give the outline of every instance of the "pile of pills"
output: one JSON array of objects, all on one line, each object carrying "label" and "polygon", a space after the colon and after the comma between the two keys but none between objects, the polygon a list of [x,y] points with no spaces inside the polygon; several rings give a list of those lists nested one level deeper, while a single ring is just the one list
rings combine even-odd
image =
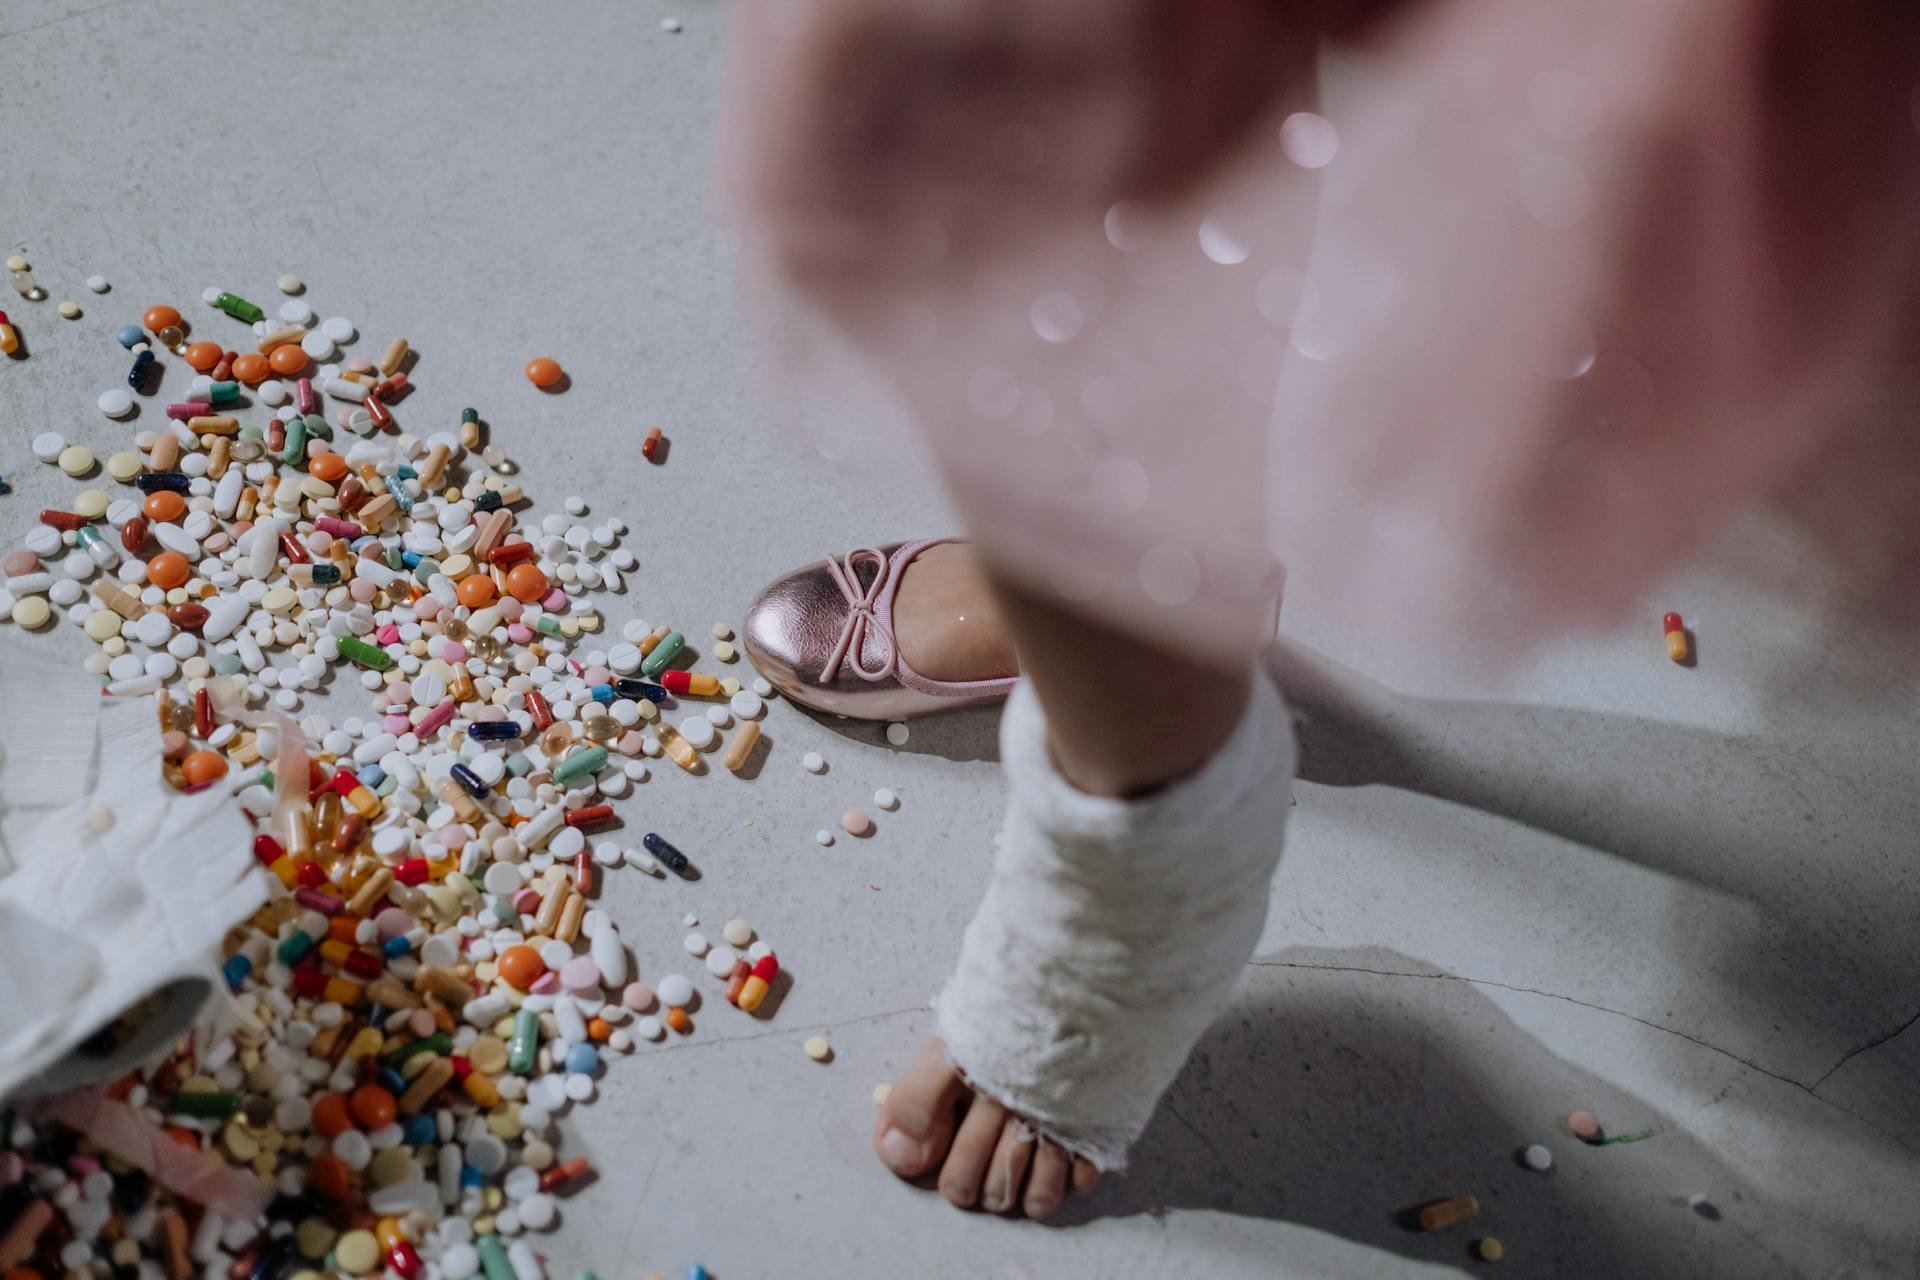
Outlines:
[{"label": "pile of pills", "polygon": [[[189,335],[178,309],[160,304],[114,334],[135,358],[128,390],[153,396],[170,366],[192,376],[183,397],[103,467],[114,489],[88,488],[41,520],[5,558],[0,616],[32,629],[65,617],[99,646],[84,663],[112,696],[152,698],[161,723],[166,774],[180,788],[227,787],[252,818],[268,903],[227,935],[223,971],[232,995],[225,1035],[199,1034],[107,1090],[156,1129],[257,1176],[275,1195],[265,1215],[227,1221],[67,1130],[15,1120],[0,1158],[0,1273],[317,1278],[318,1274],[534,1280],[544,1265],[526,1234],[555,1226],[558,1196],[593,1173],[555,1150],[554,1116],[594,1097],[604,1060],[693,1027],[694,981],[677,972],[641,982],[614,920],[593,904],[600,876],[625,864],[657,877],[690,874],[691,859],[656,832],[631,847],[595,837],[659,754],[693,774],[729,725],[723,763],[739,771],[753,754],[769,687],[682,670],[682,633],[633,621],[606,649],[588,648],[603,625],[588,593],[621,590],[634,565],[619,518],[584,524],[585,505],[523,525],[524,496],[499,445],[482,449],[476,410],[447,431],[416,435],[398,424],[411,383],[406,340],[394,339],[379,360],[335,357],[358,333],[344,317],[316,323],[299,278],[282,276],[278,320],[230,291],[205,294],[237,349]],[[730,1005],[756,1015],[780,974],[775,953],[736,917],[718,945],[687,939]],[[372,698],[365,718],[292,720],[305,695],[336,678],[355,678]],[[81,480],[102,470],[92,453],[49,430],[31,442],[36,456]],[[668,725],[677,698],[725,698]],[[127,413],[133,397],[118,387],[99,398],[109,417]]]}]

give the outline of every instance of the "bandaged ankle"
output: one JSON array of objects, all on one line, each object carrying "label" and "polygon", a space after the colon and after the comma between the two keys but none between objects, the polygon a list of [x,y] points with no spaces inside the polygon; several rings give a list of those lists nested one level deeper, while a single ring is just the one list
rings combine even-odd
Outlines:
[{"label": "bandaged ankle", "polygon": [[1001,751],[1010,794],[1002,848],[982,906],[967,929],[957,967],[936,1001],[937,1024],[952,1061],[975,1089],[1030,1120],[1039,1133],[1107,1170],[1117,1170],[1194,1044],[1223,1007],[1260,934],[1290,803],[1295,750],[1290,722],[1273,684],[1259,677],[1242,721],[1224,747],[1195,774],[1143,800],[1123,801],[1086,795],[1061,778],[1048,757],[1044,714],[1027,684],[1017,687],[1002,718]]}]

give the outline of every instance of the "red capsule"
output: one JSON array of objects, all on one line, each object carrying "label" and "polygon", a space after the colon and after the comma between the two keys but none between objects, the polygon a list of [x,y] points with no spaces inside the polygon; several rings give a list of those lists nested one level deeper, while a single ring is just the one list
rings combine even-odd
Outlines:
[{"label": "red capsule", "polygon": [[149,525],[145,516],[135,516],[122,526],[120,537],[123,546],[128,553],[138,555],[146,541]]},{"label": "red capsule", "polygon": [[567,1189],[592,1176],[594,1171],[585,1157],[575,1157],[559,1164],[551,1166],[540,1175],[539,1190],[543,1192],[552,1192]]},{"label": "red capsule", "polygon": [[353,948],[348,951],[340,967],[344,969],[349,975],[365,979],[371,979],[380,976],[383,970],[382,962],[375,956],[363,948]]},{"label": "red capsule", "polygon": [[364,817],[356,811],[349,810],[343,817],[334,839],[334,850],[342,853],[351,851],[361,838],[366,825]]},{"label": "red capsule", "polygon": [[292,984],[299,995],[312,999],[321,999],[324,995],[327,983],[327,975],[312,963],[304,963],[294,969],[292,975]]},{"label": "red capsule", "polygon": [[1670,633],[1684,629],[1681,615],[1676,612],[1668,612],[1663,615],[1662,623],[1664,632]]},{"label": "red capsule", "polygon": [[397,1240],[387,1252],[387,1264],[405,1280],[414,1280],[424,1272],[422,1260],[412,1244],[404,1240]]},{"label": "red capsule", "polygon": [[600,804],[571,810],[566,813],[564,819],[566,825],[572,827],[587,827],[610,819],[613,815],[612,805],[607,804]]},{"label": "red capsule", "polygon": [[593,866],[590,853],[584,848],[574,857],[574,874],[573,887],[583,898],[591,896],[593,888]]},{"label": "red capsule", "polygon": [[231,381],[233,364],[237,357],[237,353],[231,352],[225,352],[210,372],[211,381]]},{"label": "red capsule", "polygon": [[427,881],[431,877],[426,858],[415,857],[402,862],[393,870],[394,878],[404,885],[416,886]]},{"label": "red capsule", "polygon": [[178,628],[185,631],[197,631],[204,625],[210,616],[210,611],[204,606],[190,601],[170,607],[167,611],[168,619]]},{"label": "red capsule", "polygon": [[272,835],[262,833],[256,836],[253,842],[253,851],[256,858],[263,866],[270,866],[286,855],[284,848]]},{"label": "red capsule", "polygon": [[85,518],[77,514],[56,509],[43,509],[39,515],[40,522],[64,531],[76,531],[89,523]]},{"label": "red capsule", "polygon": [[643,443],[641,451],[644,458],[650,461],[654,460],[662,437],[662,429],[656,426],[650,429]]},{"label": "red capsule", "polygon": [[210,401],[191,401],[171,404],[166,407],[165,416],[171,420],[186,421],[194,417],[210,416],[213,412],[213,407]]},{"label": "red capsule", "polygon": [[534,723],[535,731],[543,731],[552,725],[554,721],[550,706],[542,695],[534,690],[529,690],[524,696],[524,705]]},{"label": "red capsule", "polygon": [[496,546],[486,554],[489,563],[497,565],[513,564],[534,558],[535,548],[528,542],[515,542]]},{"label": "red capsule", "polygon": [[737,1004],[740,993],[751,973],[751,967],[745,959],[737,960],[730,973],[724,999],[730,1004]]},{"label": "red capsule", "polygon": [[210,737],[214,728],[214,712],[211,692],[208,687],[203,686],[195,691],[194,700],[195,734],[202,739]]},{"label": "red capsule", "polygon": [[377,429],[388,429],[392,427],[394,420],[389,410],[377,394],[369,393],[363,404]]},{"label": "red capsule", "polygon": [[403,372],[395,372],[374,387],[370,395],[378,397],[384,402],[391,403],[402,397],[410,388],[407,375]]},{"label": "red capsule", "polygon": [[274,419],[269,422],[266,431],[265,438],[267,447],[270,452],[279,453],[285,449],[285,425],[280,419]]},{"label": "red capsule", "polygon": [[465,1080],[473,1071],[473,1067],[469,1058],[463,1055],[451,1055],[449,1060],[454,1072],[454,1078],[456,1082]]},{"label": "red capsule", "polygon": [[280,545],[289,563],[304,564],[311,562],[311,557],[305,546],[290,531],[282,531],[279,535]]},{"label": "red capsule", "polygon": [[297,878],[301,887],[309,889],[318,889],[330,882],[325,871],[318,863],[311,860],[303,860],[299,863]]},{"label": "red capsule", "polygon": [[295,381],[296,407],[303,416],[317,412],[318,402],[310,378],[302,377]]},{"label": "red capsule", "polygon": [[[300,905],[330,917],[340,914],[345,909],[345,903],[340,899],[313,886],[306,884],[303,875],[301,887],[294,892],[295,899]],[[306,866],[315,866],[309,861]],[[321,883],[326,883],[323,875]]]},{"label": "red capsule", "polygon": [[350,513],[357,509],[367,501],[368,495],[364,486],[357,477],[350,476],[342,481],[337,491],[336,498],[342,513]]}]

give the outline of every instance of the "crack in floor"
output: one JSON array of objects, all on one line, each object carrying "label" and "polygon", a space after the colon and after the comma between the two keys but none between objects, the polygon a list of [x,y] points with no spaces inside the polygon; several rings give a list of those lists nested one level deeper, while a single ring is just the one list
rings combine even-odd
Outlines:
[{"label": "crack in floor", "polygon": [[1894,1037],[1920,1019],[1920,1014],[1880,1039],[1851,1051],[1811,1085],[1774,1071],[1701,1038],[1627,1012],[1556,992],[1441,971],[1414,972],[1353,966],[1253,959],[1248,962],[1249,967],[1348,972],[1407,979],[1463,982],[1475,986],[1495,988],[1562,1001],[1628,1020],[1682,1039],[1723,1056],[1758,1073],[1791,1086],[1857,1120],[1909,1152],[1920,1154],[1920,1150],[1896,1133],[1838,1101],[1815,1092],[1820,1084],[1848,1059]]},{"label": "crack in floor", "polygon": [[1836,1063],[1819,1077],[1810,1088],[1817,1091],[1825,1081],[1853,1058],[1878,1047],[1896,1038],[1920,1022],[1920,1011],[1916,1011],[1914,1015],[1898,1026],[1884,1034],[1847,1051]]},{"label": "crack in floor", "polygon": [[910,1007],[849,1018],[803,1025],[771,1028],[758,1032],[688,1041],[635,1052],[641,1058],[680,1051],[716,1047],[720,1045],[748,1042],[776,1036],[789,1036],[815,1031],[830,1031],[837,1028],[885,1020],[909,1014],[927,1012],[927,1005],[917,1005]]}]

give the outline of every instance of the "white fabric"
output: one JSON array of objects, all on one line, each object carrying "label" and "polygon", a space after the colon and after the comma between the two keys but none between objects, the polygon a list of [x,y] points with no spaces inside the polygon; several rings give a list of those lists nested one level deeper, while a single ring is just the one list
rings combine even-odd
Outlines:
[{"label": "white fabric", "polygon": [[[0,1096],[46,1092],[110,1078],[172,1044],[219,981],[217,944],[225,932],[265,900],[262,877],[249,874],[251,829],[225,786],[186,796],[163,782],[157,709],[152,698],[103,698],[98,683],[76,670],[13,650],[0,661]],[[161,995],[136,1036],[108,1055],[66,1055],[73,1046],[155,992]]]},{"label": "white fabric", "polygon": [[1062,779],[1048,758],[1044,714],[1026,682],[1017,687],[1002,718],[1001,751],[1010,794],[1003,843],[985,899],[966,933],[957,968],[936,1001],[937,1023],[951,1060],[974,1088],[1030,1120],[1039,1133],[1107,1170],[1117,1170],[1193,1046],[1224,1005],[1261,932],[1290,804],[1296,750],[1289,718],[1274,686],[1256,677],[1249,709],[1226,745],[1194,775],[1151,797],[1131,802],[1087,796]]}]

